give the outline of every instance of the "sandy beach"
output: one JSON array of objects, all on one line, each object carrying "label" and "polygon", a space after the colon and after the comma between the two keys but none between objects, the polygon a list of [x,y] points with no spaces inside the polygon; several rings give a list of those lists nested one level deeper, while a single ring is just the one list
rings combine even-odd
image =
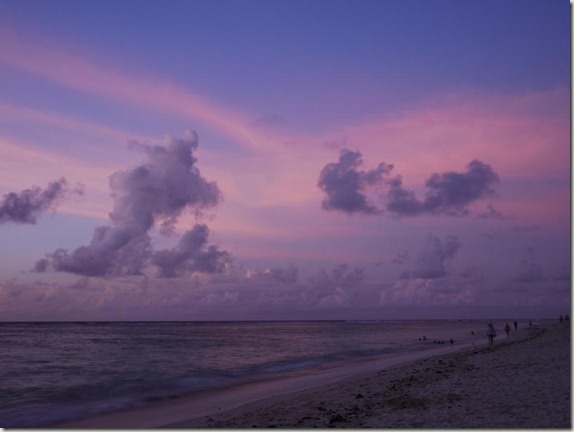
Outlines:
[{"label": "sandy beach", "polygon": [[317,427],[376,428],[571,428],[570,328],[566,325],[554,325],[549,327],[525,330],[515,338],[500,337],[493,348],[483,347],[422,359],[357,378],[348,379],[286,397],[282,400],[262,402],[198,421],[180,422],[166,427],[253,428],[313,428]]},{"label": "sandy beach", "polygon": [[388,361],[370,363],[352,368],[281,381],[254,383],[248,386],[157,403],[148,407],[55,425],[54,428],[206,428],[320,428],[324,427],[371,428],[571,428],[570,326],[557,324],[513,332],[509,338],[499,334],[493,349],[483,345],[456,351],[427,353],[424,358],[401,358],[399,365]]}]

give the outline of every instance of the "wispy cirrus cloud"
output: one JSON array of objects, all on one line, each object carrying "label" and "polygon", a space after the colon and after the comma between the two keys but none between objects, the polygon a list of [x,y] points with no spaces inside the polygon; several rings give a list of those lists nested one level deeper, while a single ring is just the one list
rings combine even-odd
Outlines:
[{"label": "wispy cirrus cloud", "polygon": [[46,79],[64,87],[122,103],[126,103],[145,108],[167,112],[187,119],[194,118],[219,132],[229,136],[248,149],[263,151],[273,146],[272,134],[251,125],[253,119],[217,105],[175,84],[151,79],[146,79],[101,66],[88,58],[76,55],[61,47],[56,48],[43,41],[25,38],[10,30],[4,29],[0,32],[0,64]]}]

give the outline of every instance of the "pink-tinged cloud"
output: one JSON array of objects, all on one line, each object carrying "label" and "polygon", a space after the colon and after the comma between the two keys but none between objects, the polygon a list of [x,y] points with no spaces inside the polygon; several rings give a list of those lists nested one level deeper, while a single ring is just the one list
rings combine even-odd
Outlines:
[{"label": "pink-tinged cloud", "polygon": [[464,166],[469,160],[478,159],[490,164],[503,177],[526,177],[563,175],[569,173],[569,119],[567,115],[551,115],[537,111],[541,104],[549,111],[563,113],[562,107],[570,95],[566,88],[551,91],[517,96],[480,96],[472,94],[463,94],[442,100],[405,112],[393,118],[382,118],[367,124],[344,128],[324,137],[324,142],[337,143],[336,147],[360,150],[365,160],[373,166],[382,161],[394,164],[396,169],[403,174],[405,183],[413,187],[420,185],[430,173],[451,170],[455,167]]},{"label": "pink-tinged cloud", "polygon": [[250,126],[251,120],[245,116],[218,106],[174,84],[125,74],[97,65],[86,58],[71,54],[67,50],[59,48],[55,49],[37,40],[26,40],[12,31],[4,30],[0,34],[0,62],[7,66],[47,79],[62,86],[122,103],[128,103],[136,106],[170,113],[187,119],[194,118],[237,141],[248,149],[261,150],[273,146],[268,133]]},{"label": "pink-tinged cloud", "polygon": [[24,121],[30,123],[38,123],[59,128],[59,129],[77,132],[84,134],[88,134],[126,143],[131,140],[144,141],[155,139],[155,137],[145,136],[130,132],[125,131],[99,124],[43,111],[0,103],[0,117],[9,118],[18,121]]}]

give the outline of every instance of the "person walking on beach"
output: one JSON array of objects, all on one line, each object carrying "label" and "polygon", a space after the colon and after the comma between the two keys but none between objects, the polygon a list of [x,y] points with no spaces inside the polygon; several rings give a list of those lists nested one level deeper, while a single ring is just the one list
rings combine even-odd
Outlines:
[{"label": "person walking on beach", "polygon": [[517,321],[514,321],[514,327],[516,331],[518,326],[518,325]]},{"label": "person walking on beach", "polygon": [[487,334],[489,341],[489,346],[493,346],[494,344],[494,339],[496,336],[496,331],[494,328],[492,323],[489,323],[488,326]]},{"label": "person walking on beach", "polygon": [[505,327],[506,337],[509,337],[510,329],[510,327],[508,323],[506,323]]}]

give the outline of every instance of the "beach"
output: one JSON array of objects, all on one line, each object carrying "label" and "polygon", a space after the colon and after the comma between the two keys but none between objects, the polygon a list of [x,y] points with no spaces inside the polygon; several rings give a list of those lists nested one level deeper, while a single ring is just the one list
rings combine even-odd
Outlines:
[{"label": "beach", "polygon": [[571,414],[570,327],[565,324],[552,324],[511,333],[509,339],[499,333],[493,348],[482,345],[457,350],[453,347],[445,347],[446,352],[426,352],[423,357],[399,358],[396,363],[383,360],[345,369],[280,381],[253,383],[247,386],[160,402],[150,407],[106,414],[89,419],[66,422],[51,427],[57,428],[226,428],[315,428],[319,427],[374,428],[571,428]]}]

